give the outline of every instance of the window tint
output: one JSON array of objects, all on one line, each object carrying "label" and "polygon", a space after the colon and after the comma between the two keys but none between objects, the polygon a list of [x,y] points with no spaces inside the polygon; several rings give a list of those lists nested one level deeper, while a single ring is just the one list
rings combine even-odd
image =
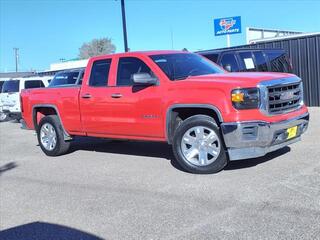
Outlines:
[{"label": "window tint", "polygon": [[89,85],[92,86],[98,87],[103,86],[107,86],[109,73],[110,68],[111,64],[111,59],[107,59],[103,60],[98,60],[94,62],[92,68],[89,81]]},{"label": "window tint", "polygon": [[244,68],[243,71],[256,71],[254,62],[253,60],[251,51],[249,52],[240,52],[239,54],[241,62]]},{"label": "window tint", "polygon": [[257,71],[263,72],[268,71],[268,68],[266,60],[263,53],[260,51],[254,51],[253,54],[254,55],[257,68]]},{"label": "window tint", "polygon": [[284,52],[280,51],[266,51],[266,55],[267,55],[270,62],[271,67],[271,71],[276,72],[291,72],[291,70],[290,65],[286,56]]},{"label": "window tint", "polygon": [[213,62],[217,63],[218,55],[219,54],[207,54],[209,55],[204,55],[206,58]]},{"label": "window tint", "polygon": [[84,77],[84,71],[83,71],[80,73],[78,85],[82,85],[83,75]]},{"label": "window tint", "polygon": [[153,74],[150,68],[141,60],[137,58],[131,57],[122,57],[124,58],[120,58],[118,66],[117,79],[117,86],[132,86],[133,84],[133,74],[138,73],[147,73],[152,75]]},{"label": "window tint", "polygon": [[49,86],[50,87],[64,85],[72,85],[76,84],[77,79],[79,74],[79,71],[73,71],[69,72],[61,72],[56,74],[50,83]]},{"label": "window tint", "polygon": [[19,82],[21,81],[17,80],[8,80],[10,81],[5,81],[2,88],[2,92],[6,93],[9,92],[19,92]]},{"label": "window tint", "polygon": [[2,92],[1,89],[2,91],[2,87],[4,83],[4,81],[0,81],[0,92]]},{"label": "window tint", "polygon": [[45,87],[42,81],[40,80],[29,80],[25,81],[25,89],[36,88],[38,88]]},{"label": "window tint", "polygon": [[221,64],[224,69],[228,71],[234,72],[238,72],[239,71],[239,67],[237,62],[236,57],[233,53],[227,53],[229,54],[224,54],[221,59]]},{"label": "window tint", "polygon": [[190,76],[197,76],[211,74],[220,73],[224,73],[221,69],[214,64],[207,60],[203,57],[197,54],[187,53],[178,53],[176,54],[170,54],[154,55],[150,56],[152,60],[156,63],[167,76],[171,80],[182,80],[187,78]]}]

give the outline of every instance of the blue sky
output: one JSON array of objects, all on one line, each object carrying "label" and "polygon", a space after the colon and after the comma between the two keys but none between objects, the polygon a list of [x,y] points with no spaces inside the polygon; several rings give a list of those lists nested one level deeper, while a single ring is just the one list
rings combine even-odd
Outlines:
[{"label": "blue sky", "polygon": [[[126,0],[126,7],[128,38],[129,49],[134,50],[172,49],[172,38],[173,40],[173,49],[181,49],[185,47],[190,50],[219,48],[226,46],[226,36],[214,37],[213,18],[236,16],[242,16],[242,34],[231,35],[231,45],[245,44],[245,26],[302,31],[309,32],[320,31],[320,1],[316,0],[305,1],[277,0],[236,1],[226,0],[222,1],[196,0],[192,1],[174,0],[170,1],[154,0]],[[123,52],[123,41],[121,15],[120,0],[15,0],[0,0],[0,71],[14,71],[15,65],[13,47],[20,47],[20,70],[28,70],[32,69],[41,70],[48,69],[51,62],[58,62],[60,58],[71,59],[77,57],[79,48],[83,42],[87,42],[94,38],[110,37],[116,46],[118,52]]]}]

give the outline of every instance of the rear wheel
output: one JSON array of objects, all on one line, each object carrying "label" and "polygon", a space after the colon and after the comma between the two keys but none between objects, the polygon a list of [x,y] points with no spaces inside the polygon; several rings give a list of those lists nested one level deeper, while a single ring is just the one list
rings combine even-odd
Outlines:
[{"label": "rear wheel", "polygon": [[195,115],[183,121],[179,127],[175,131],[173,143],[173,150],[177,161],[182,168],[191,173],[215,173],[223,169],[226,165],[228,161],[223,142],[218,126],[212,117],[204,115]]},{"label": "rear wheel", "polygon": [[66,153],[68,150],[70,146],[70,142],[68,142],[64,141],[63,129],[59,119],[56,115],[48,115],[50,116],[43,117],[40,121],[37,132],[38,141],[41,148],[44,153],[49,156],[58,156]]},{"label": "rear wheel", "polygon": [[0,112],[0,122],[8,121],[9,119],[9,118],[8,114],[4,113],[5,112]]}]

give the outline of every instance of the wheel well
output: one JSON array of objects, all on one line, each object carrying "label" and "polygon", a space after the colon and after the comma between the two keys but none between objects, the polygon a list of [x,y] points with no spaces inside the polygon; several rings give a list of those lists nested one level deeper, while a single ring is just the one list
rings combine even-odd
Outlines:
[{"label": "wheel well", "polygon": [[212,117],[218,125],[219,127],[222,121],[219,111],[212,108],[200,107],[178,107],[170,110],[167,116],[167,139],[170,144],[172,142],[175,131],[177,128],[181,123],[181,122],[190,117],[196,115],[206,115]]},{"label": "wheel well", "polygon": [[38,125],[40,121],[44,116],[53,115],[58,115],[56,110],[52,107],[35,107],[33,111],[33,117],[34,127],[36,131],[38,127]]}]

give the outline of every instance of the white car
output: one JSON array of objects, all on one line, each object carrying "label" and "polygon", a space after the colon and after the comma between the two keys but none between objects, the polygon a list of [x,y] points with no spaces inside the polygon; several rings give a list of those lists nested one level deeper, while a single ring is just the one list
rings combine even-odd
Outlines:
[{"label": "white car", "polygon": [[38,88],[47,87],[49,83],[53,76],[48,76],[42,77],[36,76],[34,77],[30,77],[11,79],[9,81],[5,81],[2,88],[2,92],[0,102],[2,106],[2,113],[7,115],[6,118],[8,117],[19,120],[21,119],[20,97],[20,93],[22,89]]},{"label": "white car", "polygon": [[[0,118],[0,122],[5,121],[8,119],[7,114],[3,113],[2,109],[3,107],[2,101],[0,101]],[[4,83],[4,82],[9,80],[9,78],[7,79],[2,78],[0,81],[0,100],[1,100],[2,91],[2,87]]]}]

